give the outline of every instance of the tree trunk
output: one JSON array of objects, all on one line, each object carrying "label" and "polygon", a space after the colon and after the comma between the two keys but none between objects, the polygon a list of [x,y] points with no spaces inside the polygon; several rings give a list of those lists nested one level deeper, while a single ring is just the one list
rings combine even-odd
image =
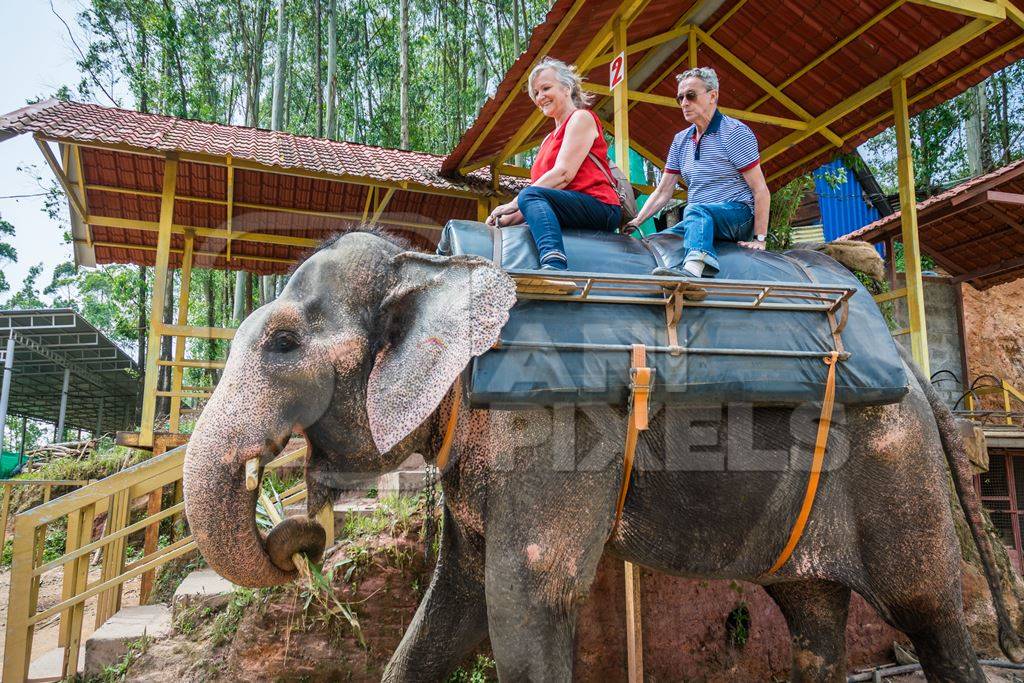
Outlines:
[{"label": "tree trunk", "polygon": [[405,150],[410,149],[409,112],[409,0],[400,0],[400,106],[401,128],[401,148]]},{"label": "tree trunk", "polygon": [[985,117],[987,106],[987,100],[984,82],[968,89],[968,115],[965,124],[967,161],[970,173],[972,177],[985,173],[985,166],[983,158],[983,140],[984,130],[983,121]]},{"label": "tree trunk", "polygon": [[314,52],[317,114],[317,137],[323,137],[324,133],[324,104],[322,74],[322,11],[321,0],[314,0],[315,16],[315,37],[316,43]]},{"label": "tree trunk", "polygon": [[277,131],[282,129],[284,102],[285,76],[287,65],[287,31],[286,0],[280,0],[278,7],[275,68],[274,75],[271,122],[271,129]]},{"label": "tree trunk", "polygon": [[[216,327],[216,312],[217,308],[215,299],[214,282],[216,271],[211,269],[206,272],[205,289],[206,308],[207,316],[206,323],[209,328]],[[207,360],[211,362],[215,359],[215,352],[216,340],[212,339],[208,339],[206,345],[207,354],[206,355]],[[211,386],[215,384],[217,380],[217,375],[213,368],[207,368],[208,381]]]},{"label": "tree trunk", "polygon": [[337,75],[337,0],[329,0],[328,9],[329,14],[328,21],[328,54],[327,77],[328,96],[327,103],[327,137],[331,139],[337,139],[338,124],[337,119],[337,100],[338,96]]},{"label": "tree trunk", "polygon": [[999,134],[1002,149],[1001,154],[1001,164],[1006,165],[1011,162],[1009,117],[1008,92],[1008,74],[1004,71],[998,78],[1001,96],[998,111]]},{"label": "tree trunk", "polygon": [[486,19],[484,15],[484,8],[482,0],[477,0],[474,9],[476,28],[477,57],[475,67],[475,82],[477,93],[477,106],[481,106],[486,98],[487,76],[487,63],[485,52],[487,48],[486,37]]},{"label": "tree trunk", "polygon": [[245,297],[248,274],[243,271],[238,271],[235,278],[234,297],[232,317],[236,326],[240,324],[244,318],[246,309]]}]

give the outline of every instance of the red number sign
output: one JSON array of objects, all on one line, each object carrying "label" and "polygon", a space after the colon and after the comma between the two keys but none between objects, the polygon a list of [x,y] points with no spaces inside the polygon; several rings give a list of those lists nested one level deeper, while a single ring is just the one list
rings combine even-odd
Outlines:
[{"label": "red number sign", "polygon": [[613,89],[624,80],[625,72],[624,74],[625,57],[624,52],[616,56],[610,64],[610,82],[609,87]]}]

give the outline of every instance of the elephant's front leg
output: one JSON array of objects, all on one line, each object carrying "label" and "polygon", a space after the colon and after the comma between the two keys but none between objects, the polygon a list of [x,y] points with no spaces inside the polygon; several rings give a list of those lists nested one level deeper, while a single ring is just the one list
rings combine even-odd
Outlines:
[{"label": "elephant's front leg", "polygon": [[383,681],[412,681],[419,683],[444,680],[487,635],[487,615],[482,582],[483,562],[482,552],[472,548],[446,507],[438,561],[430,585],[397,649],[388,664],[382,677]]},{"label": "elephant's front leg", "polygon": [[489,505],[488,516],[485,585],[490,639],[500,681],[572,681],[575,627],[579,607],[589,592],[611,523],[610,505],[604,503],[607,483],[596,489],[582,483],[588,476],[575,474],[576,481],[567,480],[554,490],[534,480],[523,483],[518,495],[510,494],[519,503],[511,505]]}]

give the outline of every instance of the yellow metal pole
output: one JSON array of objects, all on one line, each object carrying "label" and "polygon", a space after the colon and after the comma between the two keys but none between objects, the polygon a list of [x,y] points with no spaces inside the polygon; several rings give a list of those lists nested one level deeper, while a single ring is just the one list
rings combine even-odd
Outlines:
[{"label": "yellow metal pole", "polygon": [[912,355],[926,377],[930,376],[929,360],[921,268],[921,259],[918,228],[916,193],[909,122],[906,82],[905,78],[899,77],[892,82],[892,92],[898,155],[897,159],[902,227],[902,234],[907,294],[907,301]]},{"label": "yellow metal pole", "polygon": [[163,324],[164,300],[166,290],[174,207],[178,161],[175,156],[168,155],[165,161],[157,247],[155,262],[155,276],[152,290],[151,311],[144,382],[142,411],[139,440],[139,446],[153,446],[153,440],[158,372],[157,362],[160,352],[161,340],[160,329]]},{"label": "yellow metal pole", "polygon": [[628,86],[628,57],[625,53],[627,46],[626,34],[628,23],[622,15],[617,15],[613,21],[612,27],[613,51],[616,55],[622,54],[623,62],[621,67],[622,73],[622,79],[613,90],[613,118],[615,145],[615,161],[626,177],[630,177],[629,163]]},{"label": "yellow metal pole", "polygon": [[477,200],[477,220],[481,222],[485,221],[488,216],[490,212],[489,206],[487,200],[483,199]]},{"label": "yellow metal pole", "polygon": [[697,67],[697,62],[698,58],[697,53],[698,48],[696,31],[694,25],[689,25],[688,42],[688,60],[689,68],[693,69]]},{"label": "yellow metal pole", "polygon": [[1014,425],[1010,414],[1012,406],[1011,405],[1011,399],[1008,385],[1005,380],[1001,380],[1001,385],[1003,397],[1004,410],[1007,414],[1005,418],[1005,423],[1008,425]]},{"label": "yellow metal pole", "polygon": [[[193,263],[194,231],[186,230],[185,236],[183,257],[180,275],[181,280],[177,316],[177,324],[183,326],[188,325],[188,311],[189,305],[191,272]],[[170,432],[175,433],[179,431],[181,408],[181,396],[176,396],[171,398]],[[182,388],[184,368],[179,366],[172,366],[173,386],[173,392],[180,392]],[[175,337],[175,361],[180,362],[184,360],[186,339],[182,337]]]}]

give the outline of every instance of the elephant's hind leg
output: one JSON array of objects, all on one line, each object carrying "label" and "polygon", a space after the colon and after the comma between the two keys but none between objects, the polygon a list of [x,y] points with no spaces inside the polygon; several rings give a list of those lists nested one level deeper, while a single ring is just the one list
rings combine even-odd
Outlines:
[{"label": "elephant's hind leg", "polygon": [[827,581],[809,580],[770,585],[764,588],[779,607],[787,622],[791,636],[792,662],[790,680],[796,683],[840,683],[846,680],[845,661],[845,633],[851,589],[839,584]]},{"label": "elephant's hind leg", "polygon": [[390,683],[404,681],[419,683],[445,680],[450,672],[466,658],[487,634],[487,613],[482,582],[482,553],[473,550],[446,509],[442,541],[437,565],[429,587],[397,649],[386,667],[382,680]]}]

